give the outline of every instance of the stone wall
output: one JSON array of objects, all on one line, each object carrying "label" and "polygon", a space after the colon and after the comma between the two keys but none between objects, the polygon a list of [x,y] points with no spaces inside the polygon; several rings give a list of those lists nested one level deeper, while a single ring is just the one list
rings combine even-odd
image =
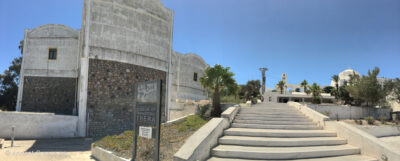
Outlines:
[{"label": "stone wall", "polygon": [[36,77],[24,76],[24,82],[22,98],[22,111],[37,112],[47,112],[51,113],[72,115],[76,102],[75,103],[77,84],[77,78],[45,77]]},{"label": "stone wall", "polygon": [[[94,59],[90,59],[89,64],[88,96],[88,136],[102,136],[121,133],[126,130],[133,130],[134,87],[136,82],[147,81],[159,79],[163,80],[163,98],[165,98],[165,94],[166,88],[165,84],[166,76],[166,72],[136,65],[111,61]],[[162,106],[163,108],[162,116],[163,123],[165,120],[165,99],[163,99]]]}]

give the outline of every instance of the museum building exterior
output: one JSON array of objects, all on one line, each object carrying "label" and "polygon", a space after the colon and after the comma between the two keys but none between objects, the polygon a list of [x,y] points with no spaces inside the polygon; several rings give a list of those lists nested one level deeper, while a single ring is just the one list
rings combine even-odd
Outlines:
[{"label": "museum building exterior", "polygon": [[48,24],[25,30],[23,55],[16,111],[45,112],[67,115],[78,115],[79,119],[78,123],[77,136],[102,136],[120,133],[126,130],[131,130],[133,125],[134,85],[138,82],[161,79],[163,95],[162,108],[162,120],[167,122],[171,103],[180,100],[188,100],[199,101],[208,99],[207,93],[200,84],[199,80],[208,65],[201,57],[195,54],[181,54],[172,50],[173,30],[173,11],[167,8],[158,0],[84,0],[82,15],[82,26],[80,30],[73,29],[64,25],[54,24]]}]

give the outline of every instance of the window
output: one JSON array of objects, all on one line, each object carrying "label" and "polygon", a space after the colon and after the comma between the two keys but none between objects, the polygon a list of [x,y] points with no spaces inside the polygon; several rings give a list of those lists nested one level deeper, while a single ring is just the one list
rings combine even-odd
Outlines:
[{"label": "window", "polygon": [[194,73],[193,80],[197,82],[198,78],[198,73]]},{"label": "window", "polygon": [[49,48],[49,54],[48,59],[51,60],[56,60],[57,58],[57,49],[55,48]]}]

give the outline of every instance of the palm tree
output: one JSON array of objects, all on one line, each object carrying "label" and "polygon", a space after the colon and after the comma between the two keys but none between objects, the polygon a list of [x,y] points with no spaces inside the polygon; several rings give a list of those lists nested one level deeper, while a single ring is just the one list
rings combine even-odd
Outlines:
[{"label": "palm tree", "polygon": [[212,116],[216,117],[220,117],[221,113],[222,113],[220,103],[220,95],[222,91],[226,91],[228,93],[236,93],[238,89],[238,86],[235,80],[233,79],[234,73],[231,72],[229,67],[224,68],[223,66],[217,64],[213,66],[215,67],[209,67],[205,70],[204,75],[204,76],[200,78],[200,82],[204,88],[207,88],[213,91],[213,97],[212,106],[213,104]]},{"label": "palm tree", "polygon": [[321,92],[322,92],[321,88],[318,84],[314,83],[313,82],[312,86],[309,87],[311,92],[313,96],[312,101],[313,99],[313,103],[315,103],[319,104],[321,102],[320,97]]},{"label": "palm tree", "polygon": [[281,92],[282,95],[283,93],[283,91],[285,86],[285,82],[281,80],[280,82],[279,80],[279,83],[277,85]]},{"label": "palm tree", "polygon": [[304,92],[307,93],[307,89],[308,83],[306,80],[303,80],[300,85],[302,86],[300,87],[303,87]]},{"label": "palm tree", "polygon": [[335,83],[336,91],[336,95],[338,95],[339,87],[339,76],[338,75],[334,75],[333,74],[332,79]]},{"label": "palm tree", "polygon": [[21,53],[22,55],[23,53],[24,40],[21,40],[19,46],[18,47]]}]

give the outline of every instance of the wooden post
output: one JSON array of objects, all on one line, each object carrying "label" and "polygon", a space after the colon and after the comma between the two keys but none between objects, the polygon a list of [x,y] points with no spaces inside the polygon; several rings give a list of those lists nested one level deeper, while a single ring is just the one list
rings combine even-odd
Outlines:
[{"label": "wooden post", "polygon": [[15,126],[11,126],[13,127],[10,129],[12,129],[11,138],[11,147],[14,147],[14,143],[15,131]]}]

